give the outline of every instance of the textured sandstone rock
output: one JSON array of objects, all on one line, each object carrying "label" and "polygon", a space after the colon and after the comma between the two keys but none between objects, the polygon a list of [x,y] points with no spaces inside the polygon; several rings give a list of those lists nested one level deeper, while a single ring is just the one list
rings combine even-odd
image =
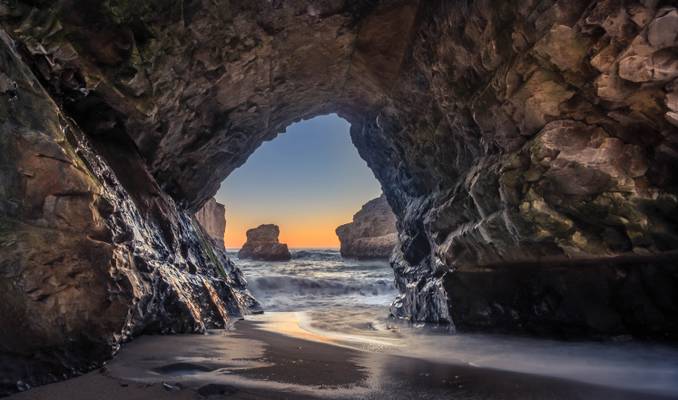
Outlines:
[{"label": "textured sandstone rock", "polygon": [[216,246],[222,250],[225,250],[224,241],[224,235],[226,223],[225,216],[225,209],[224,205],[219,203],[214,198],[210,198],[195,214],[197,220]]},{"label": "textured sandstone rock", "polygon": [[239,259],[251,259],[271,261],[283,261],[291,259],[291,255],[286,244],[280,243],[278,238],[280,232],[278,226],[273,224],[266,224],[250,229],[246,232],[247,240],[238,253]]},{"label": "textured sandstone rock", "polygon": [[[26,365],[38,365],[28,355],[50,350],[39,358],[53,363],[54,376],[83,367],[84,360],[99,361],[130,331],[191,330],[217,310],[201,303],[203,287],[220,287],[217,293],[243,293],[218,275],[219,265],[234,273],[228,262],[218,262],[189,217],[213,195],[222,179],[243,163],[259,144],[274,137],[293,121],[335,111],[350,121],[353,142],[378,179],[398,220],[400,242],[392,261],[400,295],[391,310],[397,318],[453,324],[466,329],[503,329],[546,333],[555,330],[578,334],[675,335],[677,270],[633,258],[634,263],[585,263],[576,260],[627,254],[650,258],[678,248],[678,126],[675,3],[667,1],[409,1],[340,1],[162,0],[92,2],[19,0],[0,4],[0,23],[6,34],[0,73],[2,263],[1,306],[3,355]],[[522,265],[542,268],[520,280]],[[589,311],[594,308],[611,323],[599,324]],[[70,369],[58,360],[75,359]],[[105,350],[87,354],[85,348]]]},{"label": "textured sandstone rock", "polygon": [[383,195],[366,203],[354,216],[352,222],[338,227],[336,232],[341,244],[340,250],[342,257],[367,258],[379,258],[388,259],[398,242],[396,226],[396,219],[384,195]]}]

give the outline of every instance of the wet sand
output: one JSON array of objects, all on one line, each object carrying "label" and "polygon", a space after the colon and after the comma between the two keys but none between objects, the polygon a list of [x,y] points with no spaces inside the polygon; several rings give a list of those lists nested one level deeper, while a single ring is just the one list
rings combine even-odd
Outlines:
[{"label": "wet sand", "polygon": [[10,397],[10,399],[67,400],[206,399],[404,399],[450,399],[454,400],[507,399],[559,400],[588,399],[668,399],[672,397],[616,389],[535,375],[440,363],[394,355],[382,352],[364,351],[344,346],[335,339],[303,330],[296,321],[283,314],[263,320],[238,322],[234,331],[215,331],[207,335],[149,336],[140,338],[125,346],[119,355],[104,368],[74,379],[37,388]]}]

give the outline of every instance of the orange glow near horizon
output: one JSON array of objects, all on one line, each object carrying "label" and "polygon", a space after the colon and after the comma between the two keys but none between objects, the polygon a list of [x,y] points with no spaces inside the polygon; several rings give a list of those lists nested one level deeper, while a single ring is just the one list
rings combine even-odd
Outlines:
[{"label": "orange glow near horizon", "polygon": [[284,218],[280,218],[276,221],[235,215],[227,215],[227,223],[224,242],[227,248],[240,248],[246,242],[246,231],[265,223],[274,223],[280,227],[280,242],[285,243],[291,248],[331,248],[338,249],[340,244],[335,232],[336,227],[345,223],[351,222],[352,216],[355,211],[349,210],[341,214],[329,216],[321,216],[317,215],[294,221]]},{"label": "orange glow near horizon", "polygon": [[223,182],[216,196],[217,201],[225,205],[227,222],[225,236],[226,248],[239,248],[246,242],[246,231],[262,224],[277,224],[280,228],[280,241],[292,248],[339,248],[339,241],[335,233],[336,226],[351,222],[353,216],[364,203],[381,195],[381,187],[366,163],[359,155],[350,138],[348,122],[333,114],[296,123],[289,126],[286,131],[274,140],[263,143],[249,158],[245,164],[236,170]]}]

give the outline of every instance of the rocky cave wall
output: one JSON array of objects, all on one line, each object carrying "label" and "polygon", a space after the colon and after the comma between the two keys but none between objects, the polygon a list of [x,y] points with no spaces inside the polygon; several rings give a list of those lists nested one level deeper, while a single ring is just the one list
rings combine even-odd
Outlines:
[{"label": "rocky cave wall", "polygon": [[[405,63],[386,104],[374,119],[352,129],[354,142],[377,175],[400,221],[401,254],[392,260],[402,295],[391,309],[395,315],[421,320],[449,321],[465,329],[494,329],[586,335],[627,333],[676,337],[676,264],[669,256],[651,256],[676,250],[676,140],[675,101],[678,72],[678,10],[669,2],[651,1],[629,2],[602,1],[504,2],[445,2],[421,7],[417,31]],[[606,261],[606,257],[623,254],[637,256]]]},{"label": "rocky cave wall", "polygon": [[158,187],[142,160],[129,142],[111,137],[88,138],[73,120],[60,109],[33,74],[18,51],[18,45],[4,32],[0,32],[0,155],[0,290],[0,395],[74,375],[98,366],[114,354],[122,342],[142,333],[198,333],[210,328],[223,328],[246,313],[259,311],[258,304],[247,290],[243,276],[223,252],[216,248],[196,220],[176,206],[175,202]]},{"label": "rocky cave wall", "polygon": [[[2,319],[3,369],[23,361],[31,372],[2,382],[7,387],[21,382],[37,383],[82,370],[106,358],[124,337],[145,331],[191,331],[219,325],[253,305],[236,268],[207,242],[192,216],[216,191],[220,182],[260,145],[300,119],[335,111],[350,121],[352,140],[380,182],[397,219],[401,245],[392,260],[400,295],[391,312],[404,319],[455,324],[458,328],[587,334],[633,334],[668,337],[677,333],[676,264],[665,254],[678,248],[676,182],[678,98],[677,11],[671,1],[466,1],[326,0],[320,1],[166,0],[87,2],[16,1],[0,3],[3,42],[0,84],[2,123]],[[44,351],[47,362],[24,361],[27,354]]]}]

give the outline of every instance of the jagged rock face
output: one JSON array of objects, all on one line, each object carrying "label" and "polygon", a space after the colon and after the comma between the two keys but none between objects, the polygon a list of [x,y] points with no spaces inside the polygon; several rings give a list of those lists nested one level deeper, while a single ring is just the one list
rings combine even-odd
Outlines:
[{"label": "jagged rock face", "polygon": [[[15,51],[9,37],[0,32],[0,79],[4,86],[0,95],[1,135],[0,150],[2,154],[0,212],[0,297],[0,394],[52,381],[93,368],[113,355],[122,341],[143,333],[202,332],[206,329],[223,327],[247,312],[259,310],[258,305],[246,289],[242,274],[226,256],[213,245],[189,214],[177,208],[174,201],[160,190],[139,156],[122,142],[102,140],[94,146],[71,120],[61,112]],[[106,162],[102,154],[116,154],[119,158]],[[96,148],[106,145],[106,151]]]},{"label": "jagged rock face", "polygon": [[270,261],[284,261],[292,259],[287,245],[279,242],[279,235],[280,231],[278,226],[273,224],[264,224],[255,228],[249,229],[246,233],[247,240],[238,253],[239,259],[250,259]]},{"label": "jagged rock face", "polygon": [[[353,142],[380,182],[397,219],[401,244],[391,259],[401,294],[391,310],[396,316],[413,320],[450,323],[466,328],[521,330],[549,332],[553,327],[580,334],[675,334],[678,305],[675,261],[663,259],[583,264],[601,273],[579,273],[578,257],[594,258],[619,254],[650,255],[678,249],[677,191],[678,123],[677,11],[673,1],[396,1],[341,1],[162,0],[90,2],[18,1],[0,4],[0,25],[16,44],[3,44],[0,90],[2,121],[2,289],[2,347],[17,358],[40,351],[38,342],[63,350],[80,361],[101,359],[67,349],[66,338],[81,337],[71,344],[94,342],[108,350],[130,331],[200,328],[222,308],[201,304],[206,287],[220,287],[223,293],[244,293],[217,271],[228,262],[219,262],[190,217],[215,193],[220,181],[245,161],[262,141],[271,139],[293,121],[335,111],[350,121]],[[590,320],[592,307],[614,322],[601,325]],[[521,264],[540,269],[534,274],[518,274]],[[526,286],[529,294],[517,299],[509,295]]]},{"label": "jagged rock face", "polygon": [[195,214],[195,217],[201,226],[212,240],[215,245],[222,250],[225,250],[224,240],[224,236],[226,224],[225,215],[225,209],[224,205],[219,203],[214,198],[210,198]]},{"label": "jagged rock face", "polygon": [[384,195],[365,203],[354,216],[352,222],[338,227],[336,233],[340,241],[340,252],[343,257],[362,258],[375,258],[388,259],[398,242],[396,226],[396,219]]},{"label": "jagged rock face", "polygon": [[[466,329],[488,329],[501,324],[503,329],[545,332],[555,329],[585,335],[622,333],[676,335],[676,297],[651,287],[676,287],[676,273],[671,262],[652,260],[653,269],[635,273],[646,264],[589,263],[599,274],[580,274],[578,279],[565,279],[580,265],[576,260],[551,269],[549,261],[540,265],[551,280],[506,280],[493,266],[517,267],[538,260],[572,260],[629,253],[652,254],[677,249],[675,173],[677,130],[669,115],[677,75],[675,49],[677,25],[668,22],[677,11],[667,3],[588,1],[542,3],[525,1],[518,4],[474,2],[463,8],[452,1],[430,9],[419,17],[430,22],[420,26],[402,81],[391,96],[404,100],[381,112],[375,123],[352,132],[358,148],[391,146],[387,153],[401,155],[387,162],[362,151],[379,177],[400,221],[402,247],[394,262],[397,282],[403,294],[393,307],[394,314],[418,319],[451,321]],[[641,59],[655,71],[642,82],[626,74],[624,64]],[[595,324],[586,309],[596,309],[617,323]],[[513,302],[510,293],[529,292],[525,299]],[[667,40],[654,39],[659,26]],[[620,296],[620,287],[636,296]],[[643,317],[631,309],[648,311]],[[494,282],[494,290],[483,283]],[[643,329],[643,325],[663,328]]]},{"label": "jagged rock face", "polygon": [[[392,86],[409,40],[417,8],[415,3],[390,2],[380,9],[374,1],[299,1],[272,2],[241,0],[196,0],[188,3],[172,0],[147,0],[143,2],[83,3],[66,0],[37,7],[20,2],[3,12],[6,26],[34,57],[35,66],[55,94],[62,96],[69,112],[90,136],[115,129],[132,140],[162,188],[183,207],[195,211],[215,193],[224,177],[243,163],[262,141],[272,138],[294,121],[336,111],[356,121],[384,100],[384,90]],[[43,49],[50,49],[47,61]]]}]

